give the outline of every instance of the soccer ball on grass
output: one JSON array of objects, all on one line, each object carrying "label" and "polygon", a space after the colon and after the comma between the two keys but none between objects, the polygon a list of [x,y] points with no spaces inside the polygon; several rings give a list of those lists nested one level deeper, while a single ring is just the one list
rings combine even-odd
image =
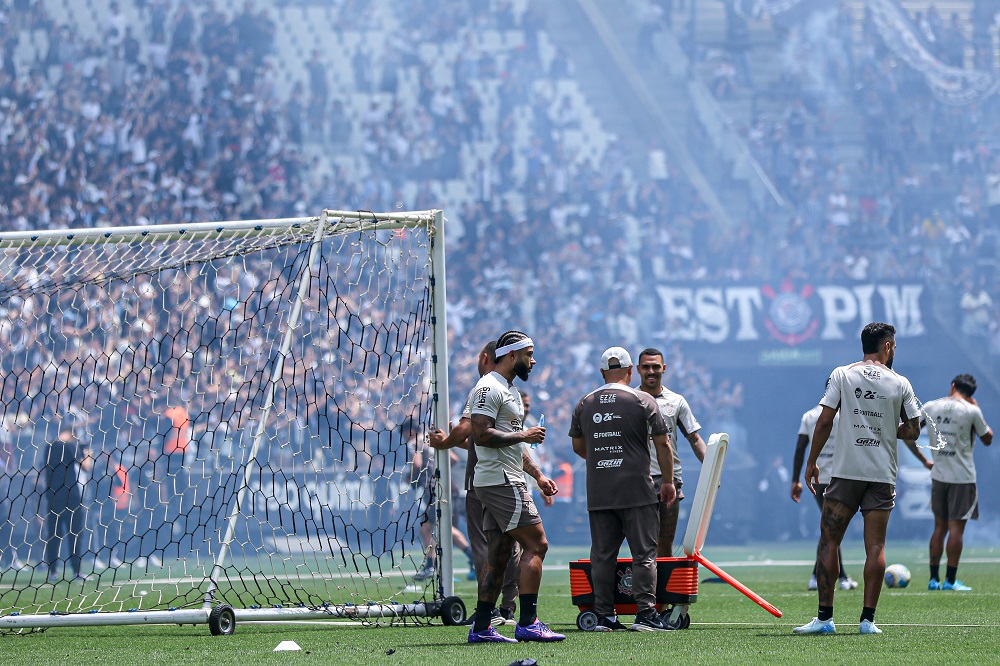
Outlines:
[{"label": "soccer ball on grass", "polygon": [[892,588],[905,588],[910,583],[911,575],[907,567],[901,564],[892,564],[885,569],[884,580],[887,587]]}]

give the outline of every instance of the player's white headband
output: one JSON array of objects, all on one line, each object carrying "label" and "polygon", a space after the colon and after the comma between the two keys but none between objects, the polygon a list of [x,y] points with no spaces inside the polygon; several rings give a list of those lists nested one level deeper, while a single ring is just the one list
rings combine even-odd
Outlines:
[{"label": "player's white headband", "polygon": [[533,341],[527,337],[499,348],[495,350],[495,357],[498,359],[510,352],[534,346]]}]

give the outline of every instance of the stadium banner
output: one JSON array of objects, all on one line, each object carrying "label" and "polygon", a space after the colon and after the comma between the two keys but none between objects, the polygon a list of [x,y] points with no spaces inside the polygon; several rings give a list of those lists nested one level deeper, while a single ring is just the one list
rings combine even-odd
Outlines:
[{"label": "stadium banner", "polygon": [[656,289],[662,312],[664,330],[672,340],[738,349],[744,354],[754,348],[761,351],[757,361],[761,364],[818,364],[823,362],[823,351],[848,343],[852,348],[857,346],[861,329],[870,321],[884,321],[896,326],[897,339],[913,342],[929,341],[930,297],[925,286],[917,282],[855,282],[793,283],[787,281],[776,285],[765,283],[714,283],[708,282],[659,284]]},{"label": "stadium banner", "polygon": [[962,105],[981,101],[997,92],[1000,83],[990,72],[953,67],[944,64],[928,51],[916,35],[915,27],[897,0],[869,0],[867,8],[880,35],[888,48],[908,65],[922,74],[937,99],[946,104]]}]

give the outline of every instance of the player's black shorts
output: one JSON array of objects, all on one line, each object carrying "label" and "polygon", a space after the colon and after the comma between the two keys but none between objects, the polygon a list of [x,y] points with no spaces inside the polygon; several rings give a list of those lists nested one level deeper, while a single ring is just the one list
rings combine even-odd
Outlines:
[{"label": "player's black shorts", "polygon": [[977,520],[979,516],[978,507],[978,495],[976,483],[970,483],[958,484],[932,480],[931,508],[936,519],[945,521],[960,520]]}]

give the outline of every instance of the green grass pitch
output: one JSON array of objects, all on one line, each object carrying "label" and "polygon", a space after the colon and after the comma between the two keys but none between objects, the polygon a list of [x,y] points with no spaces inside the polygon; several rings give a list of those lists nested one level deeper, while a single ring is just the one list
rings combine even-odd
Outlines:
[{"label": "green grass pitch", "polygon": [[[792,636],[791,627],[808,621],[816,612],[816,593],[806,591],[811,548],[808,544],[707,548],[704,554],[783,611],[783,618],[775,618],[726,584],[701,583],[698,600],[691,608],[692,625],[689,630],[664,633],[595,634],[579,632],[574,625],[578,609],[571,605],[567,562],[587,555],[583,549],[553,548],[547,557],[539,613],[555,630],[567,633],[567,640],[558,644],[466,645],[467,627],[379,627],[337,626],[317,621],[283,625],[240,623],[232,637],[211,637],[206,626],[168,626],[53,628],[39,634],[0,637],[0,663],[68,666],[78,664],[163,664],[254,664],[468,664],[505,666],[516,660],[532,657],[542,666],[592,664],[757,664],[983,664],[1000,662],[1000,549],[969,548],[964,555],[959,577],[975,590],[967,593],[927,591],[926,549],[923,544],[888,544],[888,561],[905,563],[914,575],[909,589],[883,590],[875,622],[886,632],[880,636],[859,636],[858,619],[862,604],[861,590],[837,591],[835,607],[836,636]],[[851,543],[844,548],[849,573],[860,580],[862,547]],[[474,606],[475,588],[464,580],[455,587],[469,606]],[[297,642],[303,651],[274,653],[273,648],[284,639]],[[513,627],[503,627],[502,634],[513,635]],[[700,579],[713,576],[702,567]]]}]

